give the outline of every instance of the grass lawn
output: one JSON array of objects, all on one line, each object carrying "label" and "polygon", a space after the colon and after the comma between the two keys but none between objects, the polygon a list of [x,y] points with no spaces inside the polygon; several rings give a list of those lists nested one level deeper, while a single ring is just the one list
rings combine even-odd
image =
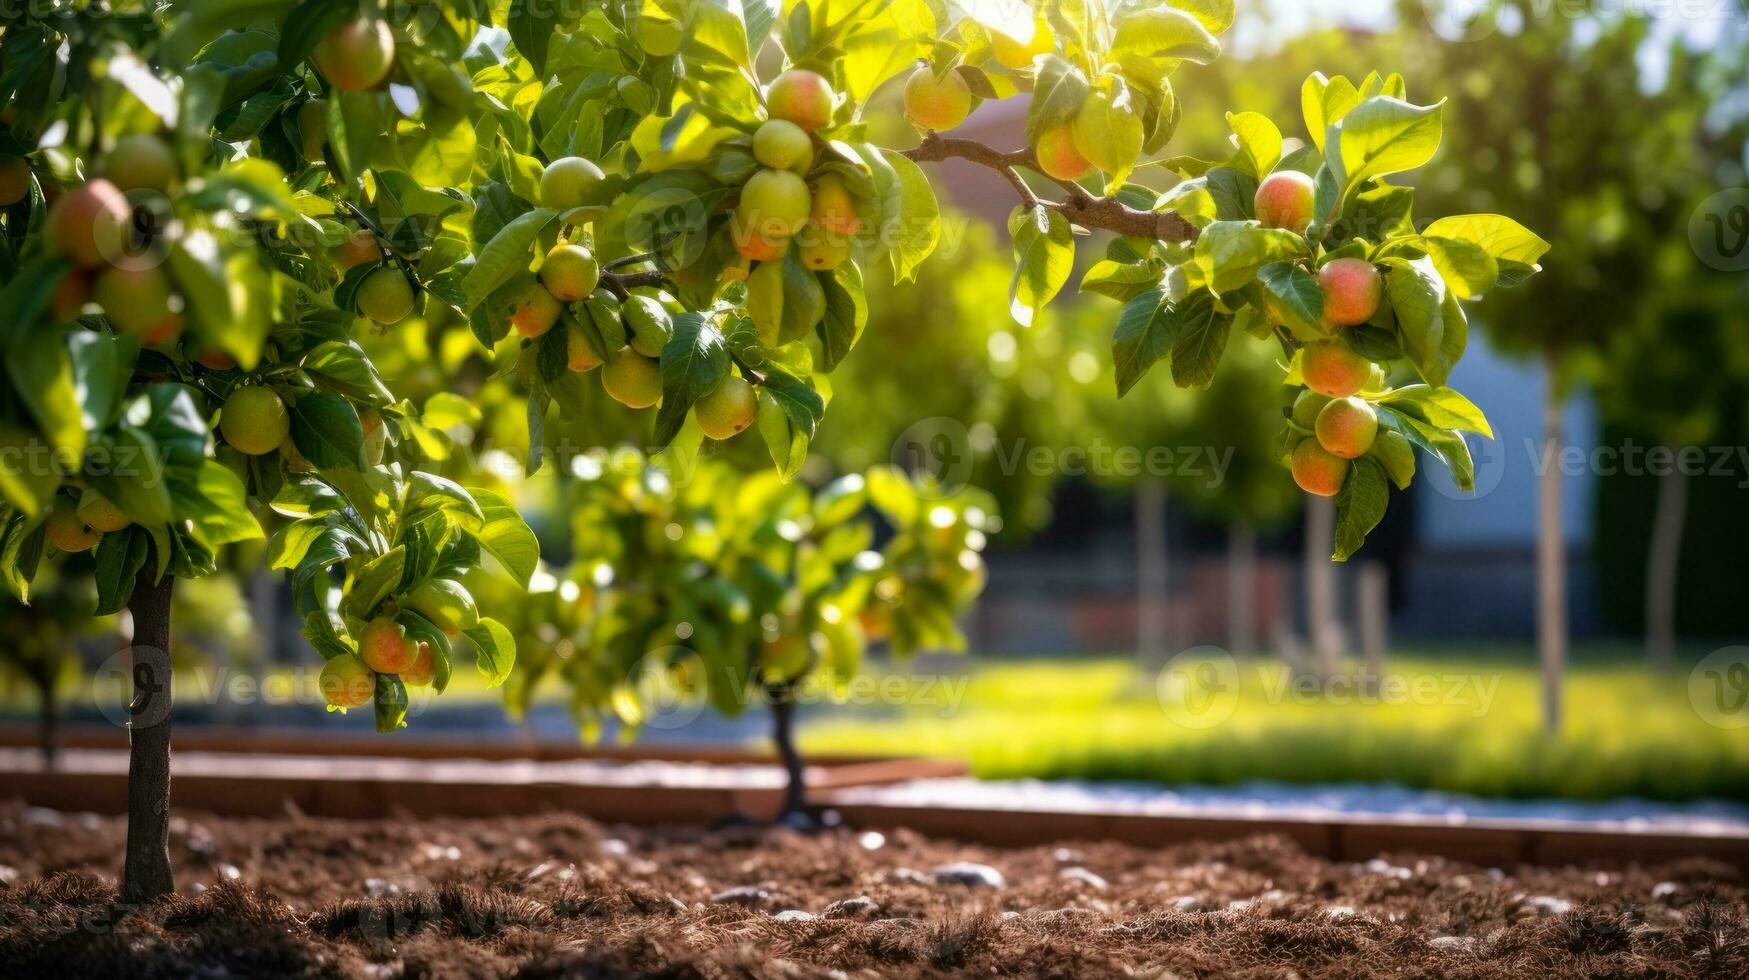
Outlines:
[{"label": "grass lawn", "polygon": [[1660,678],[1629,657],[1594,654],[1577,658],[1568,675],[1565,728],[1557,738],[1542,735],[1539,676],[1531,652],[1493,651],[1485,655],[1421,655],[1392,658],[1382,698],[1369,698],[1351,685],[1318,692],[1293,689],[1280,660],[1237,661],[1179,659],[1169,666],[1167,684],[1124,658],[1106,656],[966,664],[948,671],[971,671],[957,700],[917,684],[891,707],[817,719],[803,730],[804,747],[816,751],[875,751],[965,758],[980,778],[1072,778],[1218,784],[1260,779],[1302,782],[1382,781],[1489,796],[1600,798],[1635,796],[1671,800],[1705,797],[1749,799],[1749,728],[1725,729],[1706,722],[1689,704],[1687,667]]}]

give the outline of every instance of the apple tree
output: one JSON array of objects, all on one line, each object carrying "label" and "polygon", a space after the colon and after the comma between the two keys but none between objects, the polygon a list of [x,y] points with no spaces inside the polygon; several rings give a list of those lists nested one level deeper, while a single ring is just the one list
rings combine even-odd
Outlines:
[{"label": "apple tree", "polygon": [[[858,673],[868,644],[886,643],[900,659],[922,650],[960,650],[965,644],[955,621],[981,593],[986,575],[980,554],[994,518],[992,497],[980,490],[959,488],[948,494],[887,465],[844,476],[816,490],[769,470],[752,475],[706,457],[680,467],[672,457],[650,459],[632,449],[588,453],[575,459],[562,504],[571,517],[573,552],[569,567],[538,572],[531,597],[508,618],[520,655],[506,695],[512,714],[522,715],[547,681],[567,687],[570,707],[585,737],[598,737],[609,718],[628,732],[672,717],[670,699],[702,698],[712,709],[732,717],[763,703],[772,713],[773,737],[788,772],[785,818],[805,818],[804,786],[792,719],[800,697],[828,699]],[[877,522],[885,543],[876,546]]]},{"label": "apple tree", "polygon": [[[526,582],[538,562],[535,538],[505,497],[435,475],[423,405],[399,398],[360,343],[367,333],[465,320],[491,370],[526,389],[531,450],[548,416],[586,412],[594,385],[631,409],[654,409],[652,445],[681,450],[755,427],[784,478],[799,472],[832,393],[828,375],[866,334],[866,278],[882,264],[904,281],[937,244],[939,211],[922,163],[963,158],[1014,189],[1012,314],[1024,325],[1064,287],[1074,261],[1076,228],[1109,233],[1102,292],[1125,297],[1113,347],[1119,391],[1162,362],[1180,386],[1207,386],[1234,327],[1278,339],[1290,374],[1332,402],[1287,425],[1282,446],[1302,487],[1338,499],[1337,557],[1351,553],[1412,469],[1416,444],[1469,481],[1460,429],[1486,428],[1474,406],[1443,385],[1465,342],[1462,301],[1533,272],[1544,243],[1506,217],[1464,214],[1415,229],[1409,188],[1386,179],[1425,164],[1439,146],[1441,106],[1409,103],[1401,78],[1309,79],[1302,97],[1310,143],[1292,151],[1267,118],[1233,114],[1236,153],[1226,162],[1163,156],[1180,113],[1172,74],[1215,57],[1235,11],[1221,0],[1104,5],[862,0],[619,0],[597,5],[356,0],[174,0],[162,5],[27,6],[0,14],[1,153],[0,351],[10,383],[0,400],[5,470],[0,576],[21,598],[44,558],[94,549],[100,610],[131,606],[136,626],[128,855],[122,892],[131,901],[171,890],[167,855],[170,583],[214,571],[216,550],[272,531],[269,562],[286,572],[336,706],[371,707],[380,729],[402,725],[408,682],[444,687],[459,643],[494,681],[509,673],[512,637],[458,583],[484,562]],[[1028,148],[1009,151],[943,135],[982,99],[1026,97]],[[907,150],[874,145],[864,113],[900,85],[922,141]],[[1408,361],[1427,383],[1388,391],[1372,363]],[[1131,179],[1138,172],[1178,181],[1162,193]],[[785,568],[811,594],[801,561]]]}]

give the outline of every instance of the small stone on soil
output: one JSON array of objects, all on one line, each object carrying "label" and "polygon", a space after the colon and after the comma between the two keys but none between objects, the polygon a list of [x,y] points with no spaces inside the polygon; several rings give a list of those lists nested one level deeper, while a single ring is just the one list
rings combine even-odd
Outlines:
[{"label": "small stone on soil", "polygon": [[821,917],[809,912],[802,910],[790,909],[781,911],[773,917],[775,921],[784,922],[796,922],[815,921]]},{"label": "small stone on soil", "polygon": [[879,904],[864,894],[831,903],[823,911],[822,916],[829,919],[857,918],[868,919],[876,918],[881,910]]},{"label": "small stone on soil", "polygon": [[863,849],[872,851],[881,849],[885,845],[886,839],[882,833],[875,831],[868,831],[861,834],[858,839],[858,843]]},{"label": "small stone on soil", "polygon": [[1083,867],[1076,866],[1062,869],[1058,874],[1058,878],[1066,882],[1076,882],[1087,886],[1095,890],[1105,890],[1108,886],[1108,882],[1101,876]]},{"label": "small stone on soil", "polygon": [[935,867],[930,873],[939,884],[956,884],[976,888],[1002,888],[1006,886],[1006,880],[1001,872],[990,866],[973,862],[958,862]]},{"label": "small stone on soil", "polygon": [[709,900],[714,904],[734,904],[752,907],[764,906],[770,900],[770,893],[765,889],[755,886],[740,886],[713,894]]},{"label": "small stone on soil", "polygon": [[1458,953],[1474,953],[1477,946],[1477,940],[1473,937],[1439,936],[1428,941],[1430,947],[1444,951]]}]

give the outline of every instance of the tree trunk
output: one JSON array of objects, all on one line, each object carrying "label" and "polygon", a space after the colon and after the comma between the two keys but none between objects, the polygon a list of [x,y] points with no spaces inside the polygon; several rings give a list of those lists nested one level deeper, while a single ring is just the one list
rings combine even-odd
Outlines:
[{"label": "tree trunk", "polygon": [[1688,493],[1687,478],[1675,461],[1675,446],[1672,450],[1672,466],[1659,480],[1656,508],[1647,558],[1645,589],[1646,650],[1649,663],[1660,672],[1667,672],[1673,667],[1676,641],[1676,607],[1681,547],[1685,525]]},{"label": "tree trunk", "polygon": [[1539,487],[1537,558],[1538,570],[1538,639],[1543,682],[1544,733],[1558,734],[1562,724],[1564,667],[1567,641],[1565,543],[1562,509],[1563,482],[1560,465],[1563,437],[1563,407],[1558,385],[1556,359],[1552,354],[1545,359],[1544,442]]},{"label": "tree trunk", "polygon": [[1373,560],[1365,562],[1359,569],[1357,613],[1358,629],[1364,664],[1363,680],[1367,691],[1377,691],[1383,675],[1385,660],[1388,648],[1389,591],[1389,575],[1385,562]]},{"label": "tree trunk", "polygon": [[1228,638],[1229,652],[1237,655],[1253,653],[1256,649],[1256,592],[1257,538],[1255,530],[1250,524],[1240,521],[1230,525],[1228,533]]},{"label": "tree trunk", "polygon": [[172,694],[171,687],[170,624],[173,579],[167,575],[154,583],[151,561],[139,573],[129,604],[134,630],[131,652],[133,697],[129,705],[130,755],[129,759],[127,840],[120,899],[125,903],[144,902],[174,891],[168,845]]},{"label": "tree trunk", "polygon": [[1306,619],[1311,658],[1326,675],[1333,674],[1344,651],[1343,632],[1336,613],[1336,567],[1330,556],[1333,548],[1335,510],[1333,501],[1327,497],[1308,496],[1305,529],[1304,564]]},{"label": "tree trunk", "polygon": [[1143,663],[1153,666],[1163,665],[1168,656],[1166,601],[1168,588],[1167,551],[1165,519],[1167,500],[1165,485],[1156,479],[1142,481],[1136,492],[1137,602],[1137,649]]},{"label": "tree trunk", "polygon": [[795,742],[794,723],[795,706],[790,684],[768,687],[771,698],[771,710],[773,718],[773,738],[785,769],[787,778],[783,809],[779,817],[780,821],[807,814],[807,808],[804,763]]},{"label": "tree trunk", "polygon": [[40,708],[39,719],[39,748],[44,771],[53,771],[57,765],[59,742],[59,707],[55,689],[56,674],[52,671],[37,679]]}]

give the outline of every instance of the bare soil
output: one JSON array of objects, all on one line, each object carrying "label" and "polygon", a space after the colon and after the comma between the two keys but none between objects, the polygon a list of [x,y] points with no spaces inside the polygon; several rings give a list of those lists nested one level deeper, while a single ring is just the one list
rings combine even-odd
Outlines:
[{"label": "bare soil", "polygon": [[[116,905],[124,827],[119,819],[0,805],[0,977],[634,977],[1143,976],[1156,977],[1749,977],[1749,888],[1734,868],[1700,859],[1654,867],[1490,868],[1396,853],[1361,864],[1321,860],[1275,838],[1149,850],[1095,841],[1014,850],[962,845],[900,832],[883,835],[840,830],[807,836],[780,829],[620,829],[561,814],[497,820],[242,820],[183,815],[171,825],[179,895],[140,908]],[[946,882],[934,869],[958,862],[985,864],[1006,878],[996,886]]]}]

